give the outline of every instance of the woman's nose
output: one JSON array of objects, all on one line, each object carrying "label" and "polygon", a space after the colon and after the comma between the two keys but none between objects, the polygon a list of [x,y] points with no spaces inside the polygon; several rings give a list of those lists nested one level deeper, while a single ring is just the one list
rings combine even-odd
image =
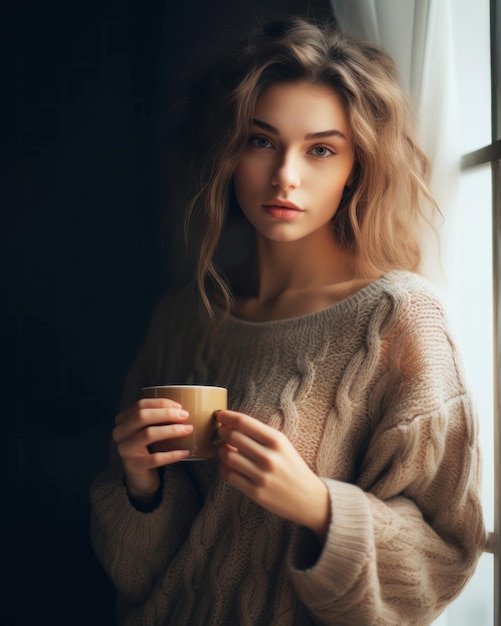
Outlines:
[{"label": "woman's nose", "polygon": [[300,180],[299,165],[293,155],[284,154],[281,158],[274,171],[272,177],[271,182],[273,186],[278,187],[284,190],[297,188],[300,184]]}]

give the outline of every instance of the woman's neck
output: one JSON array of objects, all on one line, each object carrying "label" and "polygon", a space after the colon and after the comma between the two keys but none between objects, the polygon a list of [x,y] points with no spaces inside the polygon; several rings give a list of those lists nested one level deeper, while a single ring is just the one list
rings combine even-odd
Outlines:
[{"label": "woman's neck", "polygon": [[305,238],[294,242],[276,242],[261,238],[258,239],[258,261],[259,275],[258,290],[255,297],[237,300],[234,313],[238,317],[254,321],[264,321],[291,318],[321,310],[347,297],[369,282],[358,278],[356,267],[356,258],[336,244],[331,234],[330,237]]},{"label": "woman's neck", "polygon": [[339,246],[330,232],[328,236],[307,237],[293,242],[277,242],[262,238],[258,239],[258,254],[259,282],[258,299],[264,300],[278,296],[284,293],[316,289],[350,281],[356,279],[356,260],[354,256]]}]

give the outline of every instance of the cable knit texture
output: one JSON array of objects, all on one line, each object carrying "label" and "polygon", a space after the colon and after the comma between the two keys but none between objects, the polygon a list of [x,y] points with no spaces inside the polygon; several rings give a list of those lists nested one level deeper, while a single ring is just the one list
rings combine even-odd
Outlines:
[{"label": "cable knit texture", "polygon": [[214,333],[208,318],[189,290],[166,296],[156,309],[147,337],[124,387],[123,407],[137,400],[142,385],[192,383],[223,385],[229,389],[229,407],[248,414],[284,432],[311,468],[325,481],[331,496],[332,520],[324,546],[309,531],[273,515],[227,484],[218,473],[218,461],[181,462],[165,468],[162,499],[155,511],[140,512],[131,505],[123,483],[123,471],[117,459],[92,482],[92,541],[96,553],[117,588],[119,623],[146,626],[262,625],[273,626],[320,624],[344,626],[410,625],[425,626],[459,593],[473,572],[485,540],[479,497],[479,458],[475,409],[465,381],[460,358],[436,290],[427,281],[411,273],[394,271],[326,310],[292,319],[257,323],[226,317]]}]

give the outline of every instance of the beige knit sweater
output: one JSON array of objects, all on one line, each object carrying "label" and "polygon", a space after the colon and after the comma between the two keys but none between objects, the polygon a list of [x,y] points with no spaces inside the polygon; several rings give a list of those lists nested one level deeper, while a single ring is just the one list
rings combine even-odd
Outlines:
[{"label": "beige knit sweater", "polygon": [[165,297],[154,314],[148,336],[127,381],[122,404],[134,402],[142,385],[175,383],[201,383],[223,385],[229,388],[229,407],[251,415],[284,432],[309,465],[327,483],[332,503],[332,521],[323,549],[312,533],[264,510],[228,484],[218,474],[217,461],[179,463],[165,468],[162,499],[152,512],[137,511],[128,500],[119,463],[115,462],[92,483],[92,545],[117,589],[120,624],[149,626],[354,625],[428,625],[460,591],[474,570],[485,539],[479,497],[479,459],[474,405],[464,379],[460,358],[436,292],[422,277],[395,270],[327,310],[292,319],[257,323],[228,318],[211,344],[202,308],[195,306],[188,292]]}]

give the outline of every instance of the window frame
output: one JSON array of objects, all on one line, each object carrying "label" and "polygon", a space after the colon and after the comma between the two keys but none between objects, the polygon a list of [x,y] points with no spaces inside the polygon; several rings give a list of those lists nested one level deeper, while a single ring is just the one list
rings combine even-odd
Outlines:
[{"label": "window frame", "polygon": [[463,155],[461,159],[461,170],[465,171],[477,166],[490,163],[492,175],[493,271],[494,340],[493,354],[494,362],[494,465],[494,531],[488,535],[485,551],[493,554],[494,562],[494,626],[501,626],[501,557],[500,542],[501,520],[501,380],[501,208],[501,0],[490,0],[490,46],[491,68],[491,116],[492,140],[490,144],[470,153]]}]

